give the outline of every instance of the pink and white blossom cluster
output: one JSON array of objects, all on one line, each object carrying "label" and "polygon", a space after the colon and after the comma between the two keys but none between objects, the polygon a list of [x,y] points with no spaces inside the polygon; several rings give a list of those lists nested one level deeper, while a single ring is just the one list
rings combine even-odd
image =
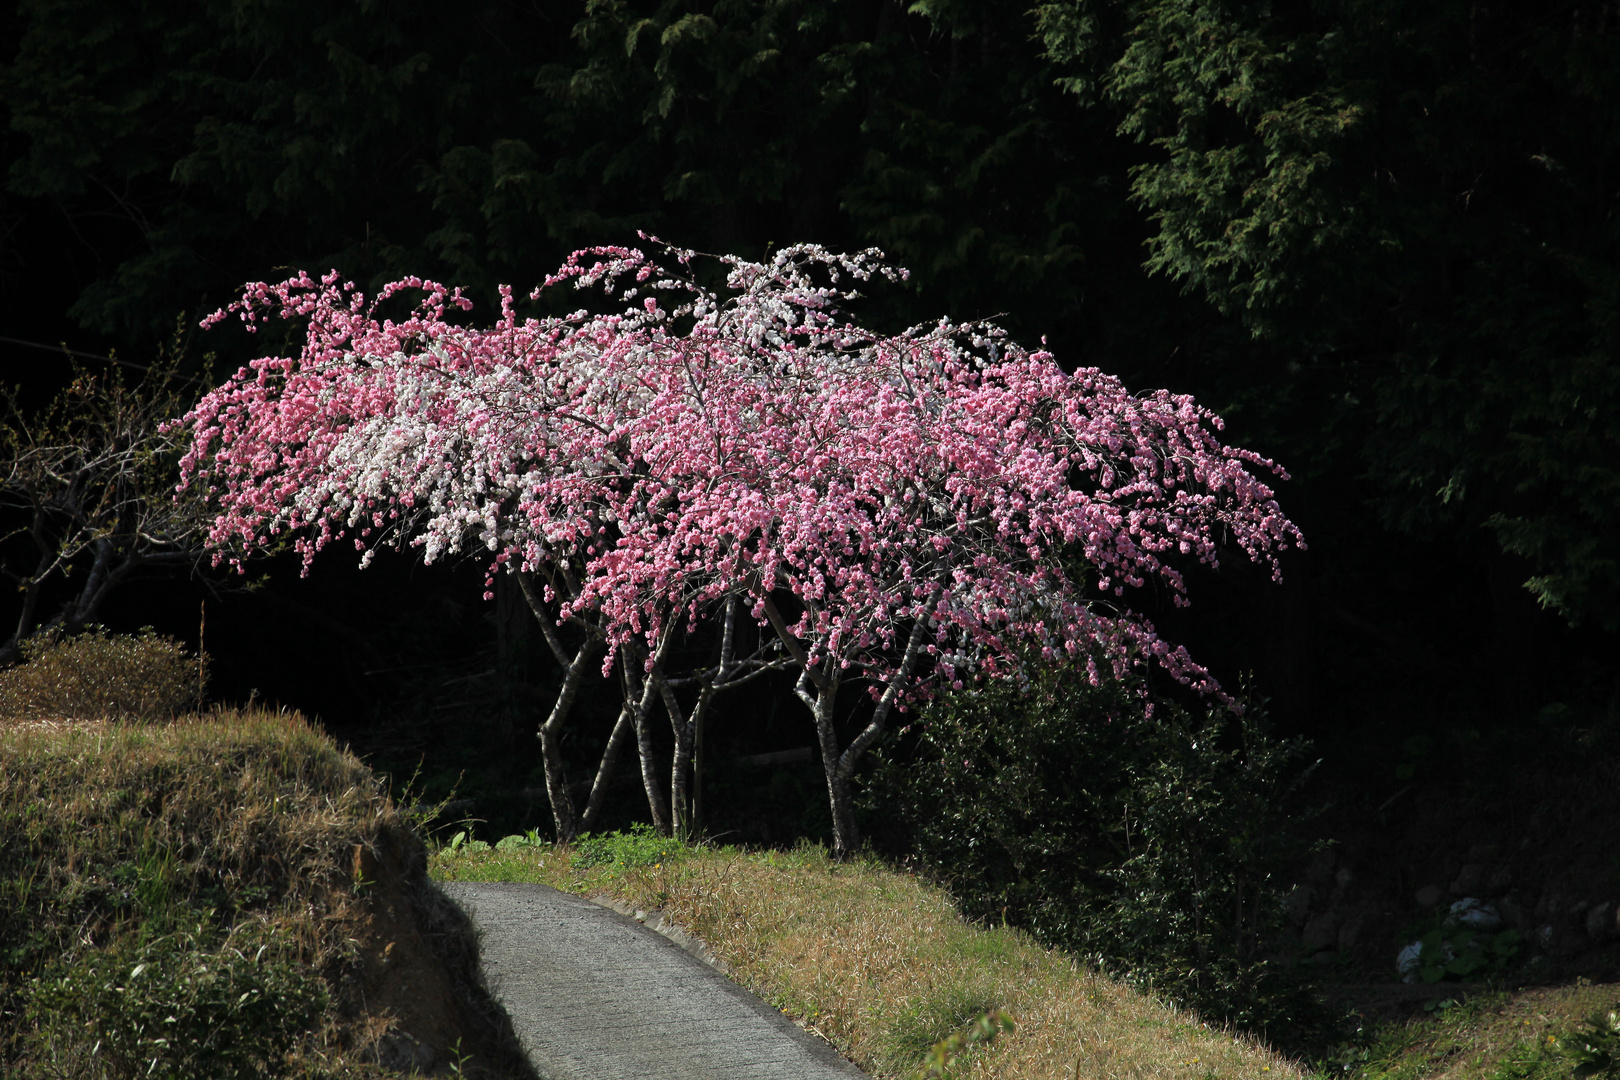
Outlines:
[{"label": "pink and white blossom cluster", "polygon": [[[920,622],[927,655],[894,690],[901,707],[938,684],[1011,673],[1029,652],[1086,665],[1095,678],[1152,662],[1202,691],[1218,691],[1210,675],[1127,607],[1127,596],[1152,582],[1185,604],[1187,561],[1213,565],[1226,544],[1277,570],[1277,553],[1302,541],[1266,482],[1283,471],[1258,455],[1220,442],[1221,420],[1183,394],[1136,394],[1095,368],[1065,373],[1046,351],[1026,351],[991,325],[941,322],[886,336],[866,331],[840,311],[857,283],[894,272],[873,251],[845,257],[801,244],[758,264],[730,257],[725,290],[702,289],[684,271],[692,253],[672,249],[674,272],[633,248],[581,251],[543,285],[602,289],[625,304],[613,313],[518,319],[509,289],[494,327],[469,329],[447,315],[470,306],[458,290],[410,278],[369,299],[335,274],[252,285],[231,309],[252,329],[267,316],[307,320],[299,355],[258,359],[209,394],[182,420],[193,435],[182,484],[205,484],[220,510],[210,538],[229,559],[291,537],[307,561],[332,541],[351,541],[366,560],[380,543],[418,545],[426,559],[487,550],[493,571],[522,570],[543,579],[557,619],[594,627],[613,653],[633,640],[644,657],[673,620],[701,623],[735,596],[762,626],[773,627],[804,670],[892,685],[906,640]],[[426,296],[402,322],[380,317],[379,303],[407,289]]]}]

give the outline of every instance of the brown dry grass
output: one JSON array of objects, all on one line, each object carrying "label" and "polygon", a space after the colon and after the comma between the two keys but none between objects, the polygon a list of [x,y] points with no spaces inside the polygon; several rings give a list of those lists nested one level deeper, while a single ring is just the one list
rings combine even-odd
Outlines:
[{"label": "brown dry grass", "polygon": [[535,880],[585,895],[604,894],[645,909],[656,908],[706,944],[738,981],[827,1039],[863,1068],[881,1077],[904,1077],[916,1070],[928,1048],[989,1007],[1003,1008],[1017,1020],[1017,1032],[968,1055],[949,1075],[976,1080],[1228,1080],[1302,1077],[1295,1065],[1251,1039],[1235,1037],[1041,947],[1019,930],[969,926],[938,888],[874,862],[835,863],[819,848],[805,847],[789,853],[698,848],[671,865],[635,870],[573,870],[566,850],[545,848],[435,856],[429,872],[445,880]]},{"label": "brown dry grass", "polygon": [[73,637],[40,636],[24,642],[22,648],[27,662],[0,670],[0,722],[32,722],[39,718],[167,721],[200,705],[206,686],[206,659],[189,654],[182,644],[147,629],[136,635],[111,635],[99,628],[93,628]]},{"label": "brown dry grass", "polygon": [[[468,1034],[503,1070],[524,1071],[505,1058],[476,981],[474,938],[466,921],[426,880],[424,850],[368,768],[295,713],[225,710],[164,725],[45,721],[0,724],[0,969],[0,1074],[57,1075],[42,1063],[91,1053],[26,1007],[31,982],[90,950],[117,950],[199,920],[222,933],[256,924],[289,961],[318,976],[329,990],[330,1006],[278,1075],[324,1077],[396,1075],[389,1063],[427,1062],[435,1049],[423,1043]],[[417,999],[441,1002],[436,1016],[415,1016],[376,1007],[388,987],[414,981]]]}]

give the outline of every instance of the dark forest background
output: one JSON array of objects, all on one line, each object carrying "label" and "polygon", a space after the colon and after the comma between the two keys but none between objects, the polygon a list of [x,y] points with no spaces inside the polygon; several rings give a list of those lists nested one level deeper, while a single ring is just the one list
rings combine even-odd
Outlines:
[{"label": "dark forest background", "polygon": [[[1227,683],[1266,698],[1276,733],[1311,739],[1331,805],[1376,821],[1412,786],[1482,778],[1480,811],[1514,771],[1577,772],[1614,731],[1620,703],[1620,129],[1620,5],[1610,2],[1111,0],[664,0],[472,0],[450,7],[375,0],[14,0],[0,12],[4,176],[0,211],[0,372],[41,403],[72,377],[60,349],[148,364],[181,329],[188,373],[233,371],[257,343],[236,329],[190,330],[244,282],[333,267],[371,287],[409,273],[467,286],[488,317],[500,282],[528,289],[577,246],[636,242],[637,229],[698,249],[756,257],[785,242],[881,248],[914,276],[869,298],[862,316],[889,326],[940,316],[994,316],[1025,342],[1046,336],[1062,363],[1117,372],[1132,388],[1188,391],[1226,418],[1228,436],[1289,468],[1279,499],[1309,539],[1277,587],[1237,560],[1192,581],[1192,608],[1153,614]],[[513,597],[480,602],[482,565],[422,568],[404,554],[361,573],[334,551],[301,581],[293,564],[258,567],[263,587],[208,599],[207,639],[218,697],[266,699],[305,709],[406,773],[421,759],[433,795],[459,774],[487,821],[545,828],[533,730],[553,678]],[[712,814],[738,836],[768,841],[815,829],[822,798],[813,772],[724,770],[723,764],[810,743],[798,704],[770,687],[728,702],[716,719]],[[195,644],[205,583],[179,576],[126,586],[103,618],[117,630],[150,624]],[[617,708],[608,686],[573,734],[583,763]]]}]

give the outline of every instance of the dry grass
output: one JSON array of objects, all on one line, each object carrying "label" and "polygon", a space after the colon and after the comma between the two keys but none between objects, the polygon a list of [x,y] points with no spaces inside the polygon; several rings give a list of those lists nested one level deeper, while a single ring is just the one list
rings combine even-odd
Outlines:
[{"label": "dry grass", "polygon": [[23,643],[25,663],[0,670],[0,722],[34,722],[41,718],[70,719],[112,719],[166,721],[200,705],[206,686],[206,659],[188,654],[182,644],[147,629],[136,635],[112,635],[95,628],[76,636],[63,638],[40,636]]},{"label": "dry grass", "polygon": [[[200,927],[205,937],[229,942],[245,928],[272,945],[272,957],[321,982],[328,1007],[273,1075],[292,1077],[366,1077],[398,1074],[390,1065],[420,1053],[417,1038],[375,1007],[378,985],[387,980],[370,955],[413,933],[446,955],[419,957],[423,966],[476,981],[471,930],[425,878],[425,852],[367,767],[294,713],[221,711],[164,725],[0,721],[0,963],[0,1074],[24,1076],[116,1076],[72,1028],[28,1006],[42,979],[58,979],[78,960],[117,957],[163,936]],[[463,1008],[469,986],[445,986],[445,1012]]]},{"label": "dry grass", "polygon": [[1481,995],[1434,1016],[1384,1028],[1354,1072],[1359,1080],[1551,1080],[1571,1076],[1571,1065],[1558,1050],[1557,1042],[1593,1014],[1620,1006],[1620,985],[1582,982],[1572,986],[1538,987]]},{"label": "dry grass", "polygon": [[605,894],[646,909],[657,908],[708,946],[738,981],[827,1039],[863,1068],[881,1077],[904,1077],[916,1071],[929,1047],[990,1007],[1003,1008],[1017,1020],[1017,1032],[966,1056],[948,1075],[979,1080],[1072,1080],[1216,1080],[1302,1077],[1295,1065],[1251,1039],[1232,1036],[1041,947],[1019,930],[966,925],[940,890],[875,862],[834,863],[821,849],[807,847],[788,853],[698,848],[671,864],[642,869],[572,869],[566,850],[547,848],[434,856],[429,872],[444,880],[534,880],[585,895]]}]

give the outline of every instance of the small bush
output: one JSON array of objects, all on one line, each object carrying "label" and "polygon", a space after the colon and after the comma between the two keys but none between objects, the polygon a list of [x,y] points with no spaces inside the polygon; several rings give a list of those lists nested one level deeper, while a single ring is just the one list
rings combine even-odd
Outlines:
[{"label": "small bush", "polygon": [[1410,981],[1437,983],[1443,981],[1482,981],[1499,977],[1519,951],[1521,936],[1512,928],[1492,933],[1480,930],[1449,918],[1417,928],[1417,947],[1410,960],[1400,965],[1400,973]]},{"label": "small bush", "polygon": [[1288,801],[1304,774],[1299,759],[1304,747],[1267,738],[1255,707],[1243,718],[1218,710],[1199,720],[1164,702],[1149,712],[1127,686],[1090,686],[1081,673],[1049,671],[1026,692],[1005,683],[943,697],[925,714],[913,744],[887,748],[866,795],[878,820],[899,820],[905,830],[889,840],[947,884],[969,918],[1024,927],[1045,944],[1065,948],[1220,1021],[1281,1034],[1279,1018],[1299,1022],[1311,1008],[1310,999],[1265,958],[1283,918],[1283,883],[1303,850]]},{"label": "small bush", "polygon": [[164,721],[199,705],[206,673],[180,643],[146,628],[138,635],[111,635],[101,628],[93,628],[80,635],[66,638],[40,636],[23,643],[24,663],[0,672],[0,717]]},{"label": "small bush", "polygon": [[249,1080],[282,1075],[284,1059],[327,1006],[326,986],[305,967],[281,954],[285,951],[258,922],[242,923],[224,937],[204,919],[191,927],[163,935],[136,947],[85,950],[51,974],[34,980],[28,994],[31,1019],[37,1024],[34,1060],[53,1063],[64,1075],[111,1080],[152,1077],[205,1076],[218,1080]]}]

